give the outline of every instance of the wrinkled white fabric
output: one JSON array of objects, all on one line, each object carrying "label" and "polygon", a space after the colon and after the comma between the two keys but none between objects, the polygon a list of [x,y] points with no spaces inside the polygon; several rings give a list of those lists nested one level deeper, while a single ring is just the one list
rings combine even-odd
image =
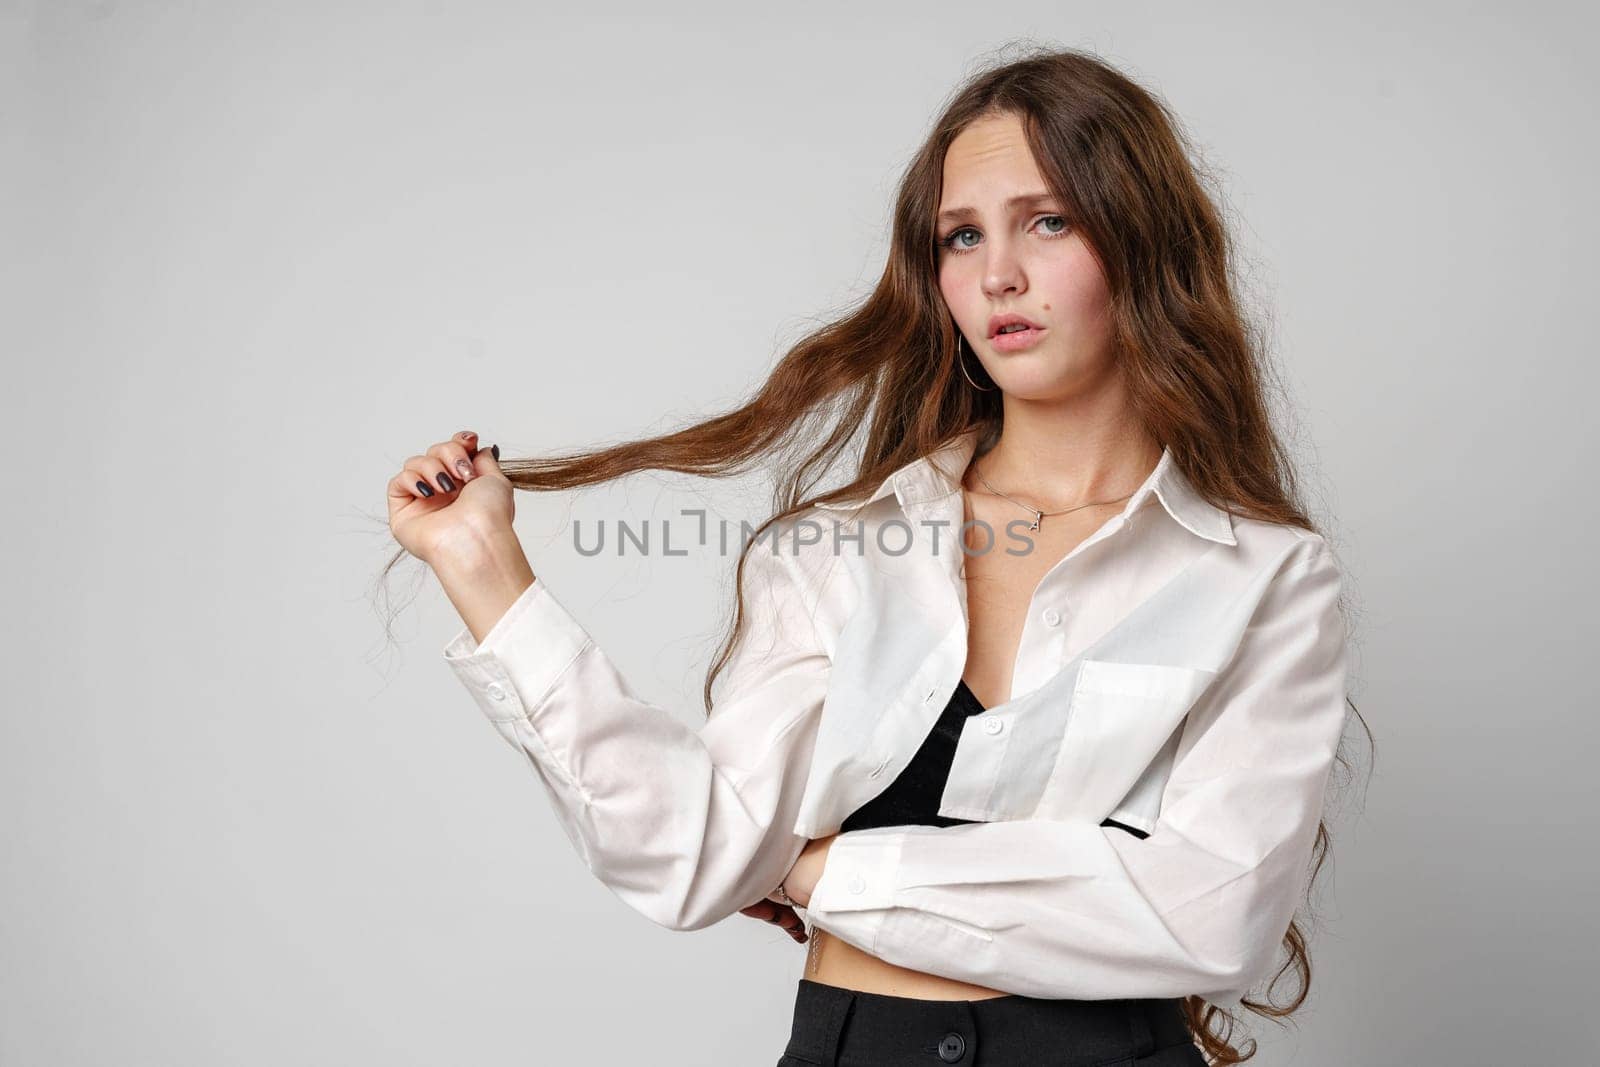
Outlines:
[{"label": "wrinkled white fabric", "polygon": [[[1013,671],[1010,699],[965,721],[939,812],[974,825],[865,828],[838,836],[804,915],[809,922],[891,963],[1021,995],[1087,999],[1197,995],[1229,1007],[1272,972],[1278,947],[1304,890],[1327,777],[1346,721],[1347,652],[1337,564],[1322,537],[1304,530],[1237,517],[1204,501],[1167,453],[1125,506],[1046,573],[1033,594]],[[745,573],[746,631],[715,687],[712,716],[701,723],[642,699],[539,578],[476,645],[463,628],[443,653],[480,708],[537,773],[571,842],[594,875],[639,912],[670,929],[701,929],[764,897],[781,883],[808,840],[834,834],[847,815],[887,787],[919,748],[963,675],[968,641],[959,480],[978,441],[974,430],[893,473],[871,497],[794,516],[751,548]],[[998,530],[995,551],[1020,548],[1013,534]],[[1149,833],[1145,839],[1100,823],[1108,818]]]}]

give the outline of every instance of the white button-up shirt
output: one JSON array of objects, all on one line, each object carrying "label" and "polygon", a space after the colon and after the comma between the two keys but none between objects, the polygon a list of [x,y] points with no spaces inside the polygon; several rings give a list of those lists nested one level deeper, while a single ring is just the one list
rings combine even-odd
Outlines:
[{"label": "white button-up shirt", "polygon": [[[1325,539],[1305,530],[1235,516],[1204,501],[1167,453],[1122,509],[1047,571],[1031,598],[1006,701],[965,720],[937,814],[976,822],[952,826],[871,827],[838,835],[804,914],[808,922],[895,964],[1025,996],[1090,999],[1197,995],[1228,1007],[1268,975],[1305,884],[1328,776],[1345,723],[1346,632],[1338,605],[1341,577]],[[846,817],[893,782],[925,739],[965,672],[968,628],[959,478],[978,443],[975,429],[893,473],[869,498],[792,515],[751,547],[745,573],[746,630],[714,687],[712,715],[697,727],[640,696],[539,578],[477,644],[463,628],[443,653],[488,719],[535,770],[569,839],[593,874],[638,912],[671,929],[701,929],[763,898],[782,882],[808,840],[835,834]],[[995,552],[1021,547],[996,530]],[[1102,822],[1108,819],[1147,832],[1146,839]]]}]

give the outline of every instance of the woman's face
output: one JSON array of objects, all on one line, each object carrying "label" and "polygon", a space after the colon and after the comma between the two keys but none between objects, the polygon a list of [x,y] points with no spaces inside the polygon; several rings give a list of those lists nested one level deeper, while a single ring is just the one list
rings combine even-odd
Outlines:
[{"label": "woman's face", "polygon": [[[1113,348],[1108,289],[1102,271],[1089,246],[1060,212],[1067,206],[1052,196],[1032,156],[1019,117],[1008,114],[975,120],[951,142],[944,161],[942,191],[936,228],[939,286],[948,307],[967,344],[968,373],[982,385],[978,369],[969,365],[974,353],[1000,389],[1017,399],[1052,400],[1076,394],[1111,369]],[[1017,313],[1041,328],[1013,343],[991,335],[991,317]]]}]

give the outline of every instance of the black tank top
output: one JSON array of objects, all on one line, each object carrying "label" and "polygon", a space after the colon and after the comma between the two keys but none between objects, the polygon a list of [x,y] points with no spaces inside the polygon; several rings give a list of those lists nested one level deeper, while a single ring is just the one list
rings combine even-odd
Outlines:
[{"label": "black tank top", "polygon": [[[965,720],[986,710],[962,678],[959,682],[949,702],[909,764],[884,791],[860,807],[842,822],[840,832],[873,827],[915,824],[944,827],[979,821],[942,816],[937,813]],[[1144,831],[1107,819],[1100,825],[1120,828],[1142,839],[1148,836]]]}]

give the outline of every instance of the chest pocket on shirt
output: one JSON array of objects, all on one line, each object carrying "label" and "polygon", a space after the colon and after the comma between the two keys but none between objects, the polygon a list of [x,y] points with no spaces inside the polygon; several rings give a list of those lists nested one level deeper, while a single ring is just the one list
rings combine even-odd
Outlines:
[{"label": "chest pocket on shirt", "polygon": [[1098,823],[1107,818],[1147,833],[1152,832],[1160,810],[1160,801],[1173,764],[1187,712],[1215,677],[1216,671],[1166,664],[1126,663],[1091,659],[1082,661],[1073,691],[1071,709],[1056,768],[1036,813],[1043,818],[1086,818]]}]

